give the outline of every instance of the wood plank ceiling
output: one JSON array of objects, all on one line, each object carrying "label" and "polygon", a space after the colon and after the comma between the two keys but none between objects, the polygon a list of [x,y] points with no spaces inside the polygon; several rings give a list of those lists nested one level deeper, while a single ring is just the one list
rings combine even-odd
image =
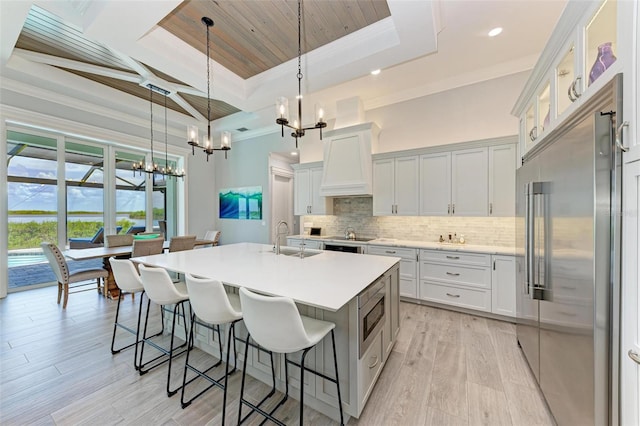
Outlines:
[{"label": "wood plank ceiling", "polygon": [[[293,0],[262,0],[258,1],[213,0],[209,1],[184,1],[157,25],[206,54],[206,29],[200,18],[204,16],[211,17],[216,22],[211,32],[211,58],[242,78],[249,78],[298,56],[297,2]],[[134,81],[145,81],[139,70],[144,69],[163,80],[186,86],[183,82],[144,64],[138,63],[83,35],[80,29],[65,22],[43,9],[33,5],[16,44],[16,48],[97,66],[106,71],[94,73],[72,65],[51,64],[61,69],[140,98],[149,100],[149,91]],[[385,0],[333,0],[303,2],[302,37],[302,53],[318,48],[387,17],[391,14]],[[172,93],[167,101],[167,107],[184,114],[190,115],[179,103],[185,102],[203,116],[207,116],[206,95],[202,97],[183,93]],[[239,111],[236,107],[212,98],[211,120],[215,120]],[[110,76],[108,70],[125,72],[124,77]],[[163,96],[154,96],[154,103],[164,104]]]}]

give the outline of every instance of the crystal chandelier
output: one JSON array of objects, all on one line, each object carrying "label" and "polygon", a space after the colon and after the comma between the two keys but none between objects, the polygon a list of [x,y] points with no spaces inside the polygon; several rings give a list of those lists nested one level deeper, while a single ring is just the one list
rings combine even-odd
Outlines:
[{"label": "crystal chandelier", "polygon": [[290,126],[288,117],[289,113],[288,100],[286,97],[279,97],[276,101],[276,115],[277,113],[276,123],[280,125],[282,130],[282,137],[284,137],[284,126],[293,130],[291,136],[295,138],[296,148],[298,147],[298,139],[304,136],[306,130],[320,129],[320,138],[322,141],[322,131],[327,125],[324,119],[324,111],[321,105],[316,105],[316,124],[311,127],[303,127],[302,122],[302,104],[301,83],[303,76],[301,69],[301,20],[302,0],[298,0],[298,72],[296,76],[298,80],[298,94],[296,98],[297,102],[297,118]]},{"label": "crystal chandelier", "polygon": [[[171,167],[168,160],[168,142],[167,119],[167,96],[169,92],[159,87],[152,84],[146,84],[149,89],[150,109],[150,137],[151,163],[147,165],[145,161],[141,161],[133,164],[134,177],[137,171],[142,175],[143,172],[152,175],[158,175],[183,178],[186,175],[184,169],[180,170]],[[153,114],[153,96],[154,92],[160,93],[164,96],[164,100],[165,150],[165,165],[161,169],[154,161],[154,132],[153,125],[154,121]]]},{"label": "crystal chandelier", "polygon": [[231,149],[230,145],[231,141],[231,133],[227,131],[222,132],[220,147],[213,147],[211,136],[211,110],[210,87],[210,29],[214,24],[213,20],[208,17],[202,17],[201,20],[206,27],[207,71],[207,137],[202,146],[199,142],[199,131],[196,125],[187,126],[187,142],[192,148],[192,154],[195,154],[195,148],[202,148],[206,155],[209,162],[209,156],[216,151],[225,151],[225,160],[227,157],[227,152]]}]

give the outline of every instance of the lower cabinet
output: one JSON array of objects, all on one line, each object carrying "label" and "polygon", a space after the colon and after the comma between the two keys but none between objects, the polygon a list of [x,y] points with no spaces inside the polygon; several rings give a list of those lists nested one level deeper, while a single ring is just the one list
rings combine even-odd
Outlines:
[{"label": "lower cabinet", "polygon": [[516,264],[514,256],[496,255],[492,255],[492,298],[491,313],[512,317],[516,317]]},{"label": "lower cabinet", "polygon": [[420,274],[419,299],[444,304],[511,317],[515,317],[516,306],[515,260],[514,256],[485,254],[435,250],[420,250]]},{"label": "lower cabinet", "polygon": [[304,248],[309,249],[314,249],[321,250],[323,249],[323,245],[322,241],[311,239],[299,238],[295,238],[287,237],[287,246],[298,248],[302,244],[304,244]]},{"label": "lower cabinet", "polygon": [[417,254],[417,249],[401,248],[389,246],[368,245],[367,254],[384,256],[401,257],[400,268],[400,272],[399,295],[403,297],[418,298],[417,287],[417,271],[418,267]]}]

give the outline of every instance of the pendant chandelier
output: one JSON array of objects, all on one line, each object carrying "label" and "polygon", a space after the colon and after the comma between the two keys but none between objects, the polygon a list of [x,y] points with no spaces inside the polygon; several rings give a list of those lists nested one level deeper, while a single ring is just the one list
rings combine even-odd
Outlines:
[{"label": "pendant chandelier", "polygon": [[221,143],[219,147],[213,147],[211,133],[211,112],[210,79],[210,29],[214,24],[213,20],[208,17],[202,17],[200,21],[205,25],[206,29],[207,69],[207,137],[201,146],[199,142],[199,131],[196,125],[187,126],[187,142],[192,148],[192,154],[195,155],[195,148],[202,148],[206,155],[209,162],[209,156],[216,151],[225,151],[225,160],[227,157],[227,152],[231,149],[230,145],[231,141],[231,133],[227,131],[222,132],[221,139]]},{"label": "pendant chandelier", "polygon": [[[152,84],[148,84],[150,104],[150,138],[151,160],[151,164],[146,164],[146,161],[141,161],[133,164],[134,177],[137,171],[141,176],[143,172],[153,176],[158,175],[183,178],[185,174],[184,168],[180,171],[176,168],[171,167],[168,160],[168,142],[167,119],[167,96],[169,92]],[[160,168],[154,161],[154,132],[153,125],[154,121],[153,112],[153,96],[154,92],[160,93],[164,96],[164,100],[165,150],[165,162],[164,167]]]},{"label": "pendant chandelier", "polygon": [[302,104],[301,83],[303,76],[301,69],[301,32],[302,0],[298,0],[298,72],[296,76],[298,80],[298,94],[296,98],[297,102],[297,119],[294,120],[293,125],[290,126],[288,116],[289,115],[288,100],[286,97],[279,97],[276,101],[276,115],[277,113],[276,123],[280,125],[282,130],[282,137],[284,137],[284,126],[293,130],[291,136],[295,138],[296,148],[298,148],[298,139],[304,136],[306,130],[320,129],[320,138],[322,141],[322,131],[327,125],[324,119],[324,111],[321,105],[316,105],[315,117],[317,123],[311,127],[303,127],[302,122]]}]

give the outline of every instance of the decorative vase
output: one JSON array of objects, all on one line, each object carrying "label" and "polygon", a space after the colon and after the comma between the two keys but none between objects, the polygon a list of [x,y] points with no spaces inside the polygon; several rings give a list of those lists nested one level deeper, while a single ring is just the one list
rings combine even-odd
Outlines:
[{"label": "decorative vase", "polygon": [[616,58],[611,47],[612,42],[607,42],[598,46],[598,55],[590,71],[589,78],[589,85],[591,85],[608,67],[615,62],[617,58]]},{"label": "decorative vase", "polygon": [[550,107],[549,107],[548,111],[544,118],[543,123],[543,127],[542,125],[543,131],[544,131],[548,126],[550,122]]}]

